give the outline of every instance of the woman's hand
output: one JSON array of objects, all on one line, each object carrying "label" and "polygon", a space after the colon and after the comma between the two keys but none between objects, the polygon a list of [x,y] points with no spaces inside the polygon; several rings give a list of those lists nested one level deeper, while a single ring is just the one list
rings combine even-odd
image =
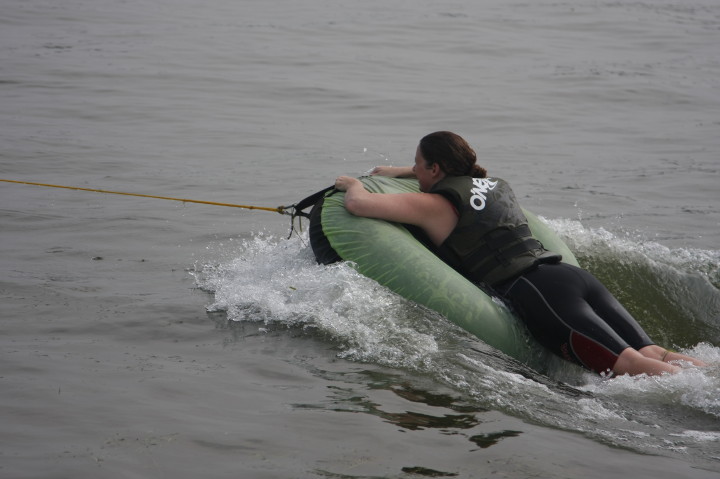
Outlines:
[{"label": "woman's hand", "polygon": [[356,178],[345,176],[341,176],[336,179],[335,184],[335,188],[340,191],[347,191],[354,186],[359,184],[362,188],[362,183]]},{"label": "woman's hand", "polygon": [[411,167],[405,167],[383,166],[377,166],[371,170],[370,175],[374,175],[392,177],[415,177]]},{"label": "woman's hand", "polygon": [[339,176],[335,182],[335,188],[339,191],[345,192],[344,203],[346,209],[352,214],[359,215],[367,199],[371,194],[366,190],[362,182],[360,182],[357,178],[345,176]]}]

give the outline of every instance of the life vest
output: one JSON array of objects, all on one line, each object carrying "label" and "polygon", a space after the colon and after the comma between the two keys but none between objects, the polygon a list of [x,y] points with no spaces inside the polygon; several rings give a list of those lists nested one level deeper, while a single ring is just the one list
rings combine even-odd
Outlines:
[{"label": "life vest", "polygon": [[441,257],[454,268],[473,282],[493,286],[520,275],[542,263],[556,263],[563,259],[561,255],[547,251],[540,242],[532,236],[527,220],[508,183],[498,178],[475,178],[463,176],[459,177],[445,177],[433,186],[429,192],[441,195],[449,200],[459,214],[458,224],[439,248]]}]

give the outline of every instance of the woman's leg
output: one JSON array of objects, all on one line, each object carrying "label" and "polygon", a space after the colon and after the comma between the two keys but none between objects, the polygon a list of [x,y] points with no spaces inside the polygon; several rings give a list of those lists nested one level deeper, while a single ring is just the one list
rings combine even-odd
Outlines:
[{"label": "woman's leg", "polygon": [[596,278],[582,269],[563,264],[555,265],[544,265],[503,287],[500,291],[513,305],[536,339],[561,357],[581,364],[589,369],[602,373],[611,369],[617,374],[657,374],[678,372],[681,368],[663,361],[682,359],[701,365],[700,361],[675,353],[669,353],[654,344],[634,319]]},{"label": "woman's leg", "polygon": [[666,373],[673,374],[678,372],[682,369],[677,366],[664,362],[660,360],[645,356],[638,351],[632,348],[627,348],[621,353],[612,369],[616,375],[622,375],[626,374],[633,375],[641,374],[656,375],[660,375]]},{"label": "woman's leg", "polygon": [[524,321],[532,335],[543,345],[562,358],[575,362],[600,374],[609,373],[617,362],[620,355],[631,346],[608,325],[602,319],[586,300],[588,289],[580,269],[562,264],[543,265],[498,289],[513,306],[516,312]]},{"label": "woman's leg", "polygon": [[[614,330],[641,356],[651,360],[666,363],[674,361],[686,361],[698,366],[708,366],[704,362],[686,355],[670,351],[654,344],[642,328],[600,281],[589,273],[583,272],[589,291],[586,297],[589,303],[593,308],[603,319]],[[618,357],[621,368],[627,368],[631,369],[638,364],[643,364],[650,369],[644,372],[650,374],[658,374],[652,371],[672,372],[667,368],[663,368],[650,362],[643,361],[636,355],[628,352],[621,363]],[[672,365],[676,373],[680,368]]]},{"label": "woman's leg", "polygon": [[706,363],[698,359],[679,353],[668,350],[656,345],[652,345],[639,349],[639,353],[646,357],[663,361],[668,363],[676,361],[686,361],[696,366],[703,367],[708,365]]}]

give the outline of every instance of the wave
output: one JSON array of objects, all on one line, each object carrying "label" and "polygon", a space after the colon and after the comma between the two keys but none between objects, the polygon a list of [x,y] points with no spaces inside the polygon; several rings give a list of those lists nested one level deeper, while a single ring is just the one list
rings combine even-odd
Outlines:
[{"label": "wave", "polygon": [[356,272],[350,264],[318,265],[304,236],[286,240],[260,234],[218,248],[219,260],[196,265],[194,274],[197,286],[214,294],[208,312],[223,311],[229,321],[261,322],[264,328],[299,328],[328,342],[338,351],[337,356],[353,362],[366,362],[412,372],[457,391],[464,398],[482,408],[495,409],[540,424],[582,433],[603,442],[647,453],[690,455],[700,461],[717,460],[717,444],[720,439],[720,345],[717,320],[718,302],[717,273],[718,251],[674,251],[655,244],[632,241],[602,230],[589,230],[574,221],[548,220],[578,256],[580,262],[632,303],[629,308],[653,336],[711,364],[710,368],[687,368],[676,376],[603,379],[539,350],[548,368],[538,372],[497,351],[435,313],[403,298]]},{"label": "wave", "polygon": [[629,233],[624,236],[619,236],[602,228],[594,229],[585,228],[580,222],[569,220],[546,220],[560,235],[577,257],[581,265],[597,276],[636,318],[655,341],[667,347],[689,347],[703,341],[708,341],[714,344],[720,343],[720,251],[678,248],[672,249],[658,243],[644,240]]}]

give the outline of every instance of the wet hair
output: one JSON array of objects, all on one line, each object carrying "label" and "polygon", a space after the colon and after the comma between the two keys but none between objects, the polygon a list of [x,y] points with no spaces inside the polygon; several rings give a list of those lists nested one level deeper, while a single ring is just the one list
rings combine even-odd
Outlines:
[{"label": "wet hair", "polygon": [[470,176],[484,179],[487,175],[487,171],[476,163],[476,155],[474,151],[470,146],[463,138],[456,134],[448,131],[439,131],[427,135],[421,139],[419,146],[422,155],[429,167],[430,165],[437,163],[443,172],[449,176]]}]

